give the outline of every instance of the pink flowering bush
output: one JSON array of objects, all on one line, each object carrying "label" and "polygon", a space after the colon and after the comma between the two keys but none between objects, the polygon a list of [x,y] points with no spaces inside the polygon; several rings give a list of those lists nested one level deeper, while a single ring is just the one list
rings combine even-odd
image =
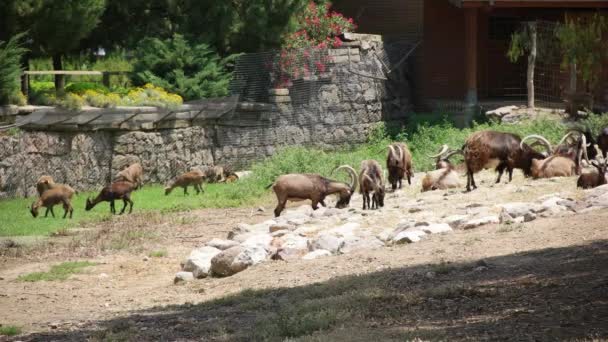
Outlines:
[{"label": "pink flowering bush", "polygon": [[283,47],[273,71],[273,87],[287,87],[292,80],[310,76],[313,74],[326,73],[327,65],[331,60],[325,51],[329,48],[339,48],[343,43],[339,37],[342,33],[355,31],[356,27],[352,18],[346,18],[341,14],[332,10],[329,2],[319,5],[311,1],[302,13],[296,17],[296,30],[285,37]]}]

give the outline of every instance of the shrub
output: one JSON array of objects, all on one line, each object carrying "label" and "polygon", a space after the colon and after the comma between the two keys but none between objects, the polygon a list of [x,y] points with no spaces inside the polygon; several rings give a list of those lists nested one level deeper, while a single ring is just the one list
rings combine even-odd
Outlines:
[{"label": "shrub", "polygon": [[82,96],[83,98],[90,106],[104,108],[111,107],[115,107],[120,104],[122,100],[120,96],[116,94],[112,93],[105,94],[101,92],[98,92],[94,90],[86,90]]},{"label": "shrub", "polygon": [[182,98],[178,95],[169,93],[163,89],[152,84],[147,84],[142,88],[137,88],[129,92],[122,100],[122,105],[133,106],[155,106],[160,107],[175,108],[182,104],[183,102]]},{"label": "shrub", "polygon": [[228,86],[231,75],[225,68],[226,61],[221,60],[217,53],[205,44],[191,45],[180,35],[176,34],[171,39],[163,40],[155,38],[146,38],[141,41],[135,52],[136,62],[134,66],[134,84],[150,83],[178,94],[188,100],[211,97],[219,97],[228,95]]},{"label": "shrub", "polygon": [[22,56],[27,50],[21,46],[21,41],[24,34],[18,34],[9,39],[7,43],[0,41],[0,105],[8,104],[15,98],[15,94],[20,91],[21,60]]},{"label": "shrub", "polygon": [[65,91],[70,93],[74,93],[78,95],[83,95],[86,91],[91,90],[95,91],[99,93],[104,93],[102,94],[108,93],[108,89],[103,85],[98,83],[86,82],[76,82],[72,83],[65,87]]},{"label": "shrub", "polygon": [[57,105],[63,108],[74,111],[80,110],[86,103],[85,99],[82,97],[76,94],[71,93],[67,93],[61,100],[57,102]]}]

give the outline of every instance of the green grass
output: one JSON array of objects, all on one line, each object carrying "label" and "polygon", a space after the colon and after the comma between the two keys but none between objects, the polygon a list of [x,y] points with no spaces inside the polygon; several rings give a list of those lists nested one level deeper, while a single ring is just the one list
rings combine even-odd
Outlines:
[{"label": "green grass", "polygon": [[169,253],[165,250],[157,250],[149,253],[149,257],[154,257],[159,258],[166,257],[168,254]]},{"label": "green grass", "polygon": [[12,336],[21,334],[22,330],[18,327],[13,325],[4,326],[0,325],[0,336],[3,335],[8,336]]},{"label": "green grass", "polygon": [[65,262],[52,266],[48,272],[36,272],[25,275],[19,276],[17,280],[29,282],[44,281],[48,281],[65,280],[69,278],[72,274],[79,273],[86,267],[95,265],[97,264],[86,261],[78,261],[74,262]]},{"label": "green grass", "polygon": [[[406,141],[412,153],[415,171],[426,171],[433,168],[434,161],[426,156],[436,153],[444,143],[453,148],[460,148],[468,135],[475,131],[487,129],[516,133],[522,136],[530,134],[540,134],[556,144],[566,131],[568,127],[558,121],[546,119],[539,119],[517,125],[492,123],[476,124],[473,128],[461,129],[456,128],[446,120],[433,124],[422,122],[399,133],[389,135],[385,126],[380,124],[370,134],[368,143],[332,151],[303,147],[293,147],[282,149],[269,158],[252,166],[252,175],[235,183],[227,184],[208,184],[204,185],[205,193],[197,196],[191,188],[191,195],[185,197],[179,188],[166,197],[161,185],[149,185],[133,193],[134,213],[157,212],[166,213],[191,210],[198,208],[217,208],[253,206],[273,199],[272,191],[265,188],[280,175],[288,173],[317,173],[340,180],[348,180],[348,176],[343,172],[331,176],[332,169],[342,164],[348,164],[358,169],[361,161],[365,159],[374,159],[384,166],[387,146],[393,140]],[[109,204],[105,201],[89,212],[84,211],[86,197],[94,193],[81,193],[74,198],[74,216],[72,220],[57,218],[32,218],[27,208],[34,199],[20,199],[0,200],[0,236],[44,235],[90,222],[97,222],[110,219]],[[608,115],[591,117],[580,123],[589,125],[594,132],[598,132],[600,127],[608,126]],[[57,206],[55,211],[57,215],[62,215],[62,208]],[[117,211],[123,205],[117,201]],[[416,116],[412,120],[416,122]]]}]

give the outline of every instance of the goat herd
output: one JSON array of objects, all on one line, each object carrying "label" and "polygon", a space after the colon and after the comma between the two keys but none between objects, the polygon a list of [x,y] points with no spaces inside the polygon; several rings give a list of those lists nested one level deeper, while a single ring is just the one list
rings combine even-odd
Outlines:
[{"label": "goat herd", "polygon": [[[116,214],[115,200],[123,200],[123,207],[119,214],[124,214],[127,205],[129,205],[129,214],[133,208],[133,202],[131,198],[131,193],[143,185],[143,167],[138,163],[134,163],[118,173],[113,182],[103,188],[94,199],[87,198],[85,210],[89,211],[100,202],[110,202],[110,210],[112,214]],[[34,218],[38,216],[39,207],[46,207],[45,217],[50,213],[54,217],[53,206],[61,204],[64,209],[64,218],[68,215],[72,217],[73,209],[71,202],[73,196],[76,192],[73,188],[66,184],[55,183],[51,176],[43,175],[38,180],[36,186],[39,197],[30,207],[30,211]],[[188,186],[193,186],[197,194],[203,192],[202,184],[205,180],[210,183],[217,182],[234,182],[239,178],[235,173],[221,166],[213,166],[204,170],[194,169],[179,176],[172,180],[169,185],[165,187],[165,195],[169,195],[175,187],[182,187],[186,196]]]},{"label": "goat herd", "polygon": [[[466,190],[470,191],[476,188],[474,174],[484,169],[494,168],[499,173],[495,183],[499,183],[506,169],[511,182],[513,169],[521,169],[526,177],[539,178],[564,177],[579,175],[577,186],[585,189],[595,187],[607,183],[606,175],[608,159],[608,128],[604,128],[595,139],[589,129],[582,130],[576,129],[570,130],[554,148],[547,139],[539,135],[530,135],[522,139],[515,134],[492,131],[482,131],[471,134],[461,149],[452,150],[445,144],[439,153],[430,157],[436,159],[436,169],[427,173],[422,180],[422,191],[460,187],[459,172],[466,172],[467,178]],[[351,178],[351,183],[344,183],[325,178],[317,174],[289,174],[278,177],[274,183],[268,186],[273,188],[278,201],[274,214],[279,216],[288,200],[312,200],[312,209],[317,209],[318,204],[325,206],[324,200],[327,195],[338,194],[337,208],[347,207],[358,183],[363,200],[363,209],[372,209],[384,206],[385,191],[382,168],[376,160],[363,160],[361,164],[359,176],[351,166],[342,165],[331,171],[345,170]],[[412,168],[412,156],[406,144],[394,143],[388,146],[387,164],[388,180],[394,190],[401,187],[401,182],[405,177],[411,186]],[[465,165],[457,168],[448,159],[456,154],[463,155]],[[533,148],[538,145],[542,146],[547,150],[541,153]],[[583,171],[583,167],[592,167],[598,170]],[[526,141],[534,141],[530,146]]]},{"label": "goat herd", "polygon": [[[521,169],[526,177],[541,178],[579,176],[577,186],[585,189],[605,184],[608,159],[608,128],[604,128],[595,139],[589,130],[570,130],[554,148],[547,139],[539,135],[530,135],[522,139],[515,134],[492,131],[482,131],[471,134],[461,149],[452,150],[445,144],[439,153],[430,157],[436,160],[436,169],[427,173],[422,180],[422,191],[461,187],[459,173],[466,172],[467,178],[466,191],[476,188],[474,174],[484,169],[495,168],[498,173],[497,184],[506,170],[511,182],[513,169]],[[287,201],[312,200],[312,209],[317,209],[319,203],[324,206],[326,196],[334,194],[338,195],[337,208],[346,208],[358,186],[363,199],[363,209],[375,209],[383,206],[385,197],[384,172],[380,164],[374,160],[363,160],[358,174],[350,165],[342,165],[331,171],[345,170],[350,176],[350,184],[329,179],[317,174],[288,174],[279,176],[271,186],[277,197],[278,203],[274,211],[275,216],[279,216]],[[131,214],[133,206],[130,193],[142,186],[143,170],[138,162],[120,171],[112,183],[104,187],[94,199],[87,198],[85,207],[87,211],[104,201],[110,202],[111,213],[116,214],[114,202],[121,199],[124,204],[119,214],[123,214],[128,203]],[[69,185],[55,183],[51,176],[41,176],[37,183],[38,199],[31,206],[30,211],[36,218],[40,207],[46,207],[45,218],[50,211],[54,218],[53,205],[63,204],[65,217],[69,214],[71,219],[73,211],[71,200],[75,192]],[[214,166],[203,171],[195,170],[179,175],[165,189],[165,195],[169,195],[174,188],[182,187],[186,195],[188,186],[193,186],[197,194],[203,192],[202,182],[233,182],[239,178],[236,174],[220,166]],[[387,165],[388,179],[393,191],[401,188],[404,178],[411,186],[412,170],[412,156],[406,144],[394,143],[388,146]],[[456,154],[463,155],[464,165],[456,167],[448,160]],[[543,146],[546,151],[542,152],[535,151],[534,146]],[[592,171],[583,171],[584,167],[592,167],[598,170]],[[525,141],[534,141],[529,146]]]}]

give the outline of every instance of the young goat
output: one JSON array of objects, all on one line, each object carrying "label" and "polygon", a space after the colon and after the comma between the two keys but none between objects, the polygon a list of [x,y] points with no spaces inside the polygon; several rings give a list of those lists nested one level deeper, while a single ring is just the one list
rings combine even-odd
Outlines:
[{"label": "young goat", "polygon": [[46,175],[42,175],[37,181],[36,186],[39,197],[40,196],[47,190],[51,189],[55,184],[54,179],[50,176]]},{"label": "young goat", "polygon": [[134,163],[121,171],[117,174],[116,181],[122,181],[129,182],[133,184],[135,189],[137,189],[143,186],[143,169],[140,163]]},{"label": "young goat", "polygon": [[[385,194],[382,168],[378,162],[374,160],[365,160],[361,162],[361,170],[359,176],[360,193],[362,194],[363,200],[363,210],[368,209],[377,209],[384,206],[384,200]],[[370,193],[373,192],[371,204],[370,203]]]},{"label": "young goat", "polygon": [[46,207],[45,217],[47,217],[50,210],[52,217],[55,217],[53,207],[58,204],[62,204],[64,209],[64,217],[65,219],[69,211],[69,217],[72,218],[73,208],[71,204],[71,200],[75,192],[69,185],[56,184],[53,188],[44,191],[37,201],[33,202],[31,206],[30,211],[35,219],[38,215],[38,211],[40,207]]},{"label": "young goat", "polygon": [[165,195],[169,195],[174,188],[178,187],[182,187],[184,191],[184,195],[188,195],[187,190],[188,186],[193,186],[195,190],[197,195],[204,191],[202,185],[204,179],[204,175],[200,170],[195,170],[183,174],[174,179],[169,186],[165,187]]},{"label": "young goat", "polygon": [[120,214],[123,214],[125,210],[128,202],[130,205],[129,213],[131,213],[133,208],[133,202],[130,198],[130,194],[134,189],[134,184],[130,182],[118,181],[111,184],[103,188],[96,198],[93,200],[87,197],[85,210],[89,211],[99,203],[103,201],[107,201],[110,202],[110,210],[112,214],[116,214],[115,205],[115,200],[122,199],[124,204]]}]

